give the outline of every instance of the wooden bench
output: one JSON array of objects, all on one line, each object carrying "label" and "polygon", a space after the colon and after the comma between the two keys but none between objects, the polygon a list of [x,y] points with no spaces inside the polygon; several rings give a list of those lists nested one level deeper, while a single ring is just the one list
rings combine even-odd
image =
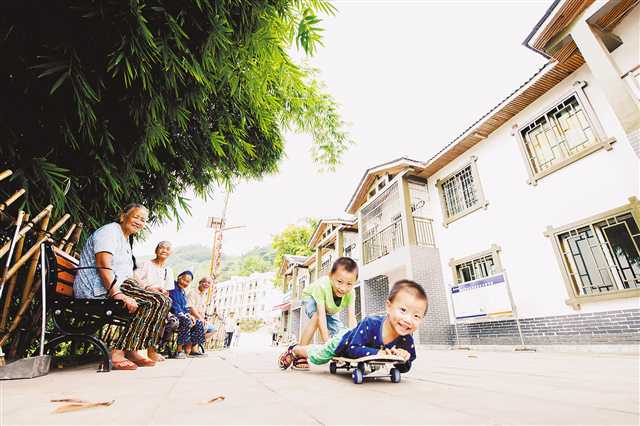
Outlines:
[{"label": "wooden bench", "polygon": [[50,244],[45,245],[46,267],[45,278],[47,289],[47,303],[48,309],[52,314],[54,329],[49,335],[46,347],[47,352],[54,356],[56,348],[62,343],[71,342],[71,351],[83,344],[85,351],[87,345],[92,346],[98,351],[100,364],[97,372],[108,372],[112,369],[110,351],[105,343],[98,335],[105,325],[127,326],[132,318],[122,301],[107,299],[75,299],[73,291],[73,284],[79,261],[65,252]]}]

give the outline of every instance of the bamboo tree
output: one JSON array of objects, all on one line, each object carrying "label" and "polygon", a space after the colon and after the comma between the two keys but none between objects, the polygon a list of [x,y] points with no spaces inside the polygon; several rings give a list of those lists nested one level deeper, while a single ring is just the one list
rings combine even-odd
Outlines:
[{"label": "bamboo tree", "polygon": [[111,220],[123,205],[132,201],[145,203],[158,221],[178,216],[180,209],[189,209],[189,201],[182,195],[185,188],[193,188],[199,197],[210,197],[212,184],[224,185],[234,179],[257,179],[276,170],[284,152],[284,133],[289,130],[303,131],[314,137],[313,156],[321,168],[334,167],[350,143],[335,102],[324,90],[313,69],[295,62],[288,52],[293,45],[310,55],[321,45],[320,16],[335,14],[335,7],[323,0],[259,0],[247,2],[187,0],[176,2],[164,0],[108,0],[90,1],[65,0],[38,2],[0,2],[0,53],[6,78],[0,79],[3,100],[0,104],[0,168],[11,167],[16,173],[0,190],[0,198],[21,187],[27,189],[26,210],[33,213],[51,201],[55,217],[65,211],[92,230]]}]

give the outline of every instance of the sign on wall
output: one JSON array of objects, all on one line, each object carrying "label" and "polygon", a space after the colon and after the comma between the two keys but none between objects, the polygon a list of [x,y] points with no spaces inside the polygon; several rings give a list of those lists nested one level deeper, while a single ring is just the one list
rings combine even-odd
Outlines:
[{"label": "sign on wall", "polygon": [[513,316],[513,309],[505,275],[502,273],[471,281],[456,285],[451,288],[451,296],[455,314],[456,320],[471,320],[487,318],[493,318],[509,316]]}]

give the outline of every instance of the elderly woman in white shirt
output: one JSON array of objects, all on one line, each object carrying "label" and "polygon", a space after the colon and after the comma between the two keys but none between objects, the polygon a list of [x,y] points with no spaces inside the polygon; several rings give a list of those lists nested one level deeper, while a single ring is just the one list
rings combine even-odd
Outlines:
[{"label": "elderly woman in white shirt", "polygon": [[[168,291],[174,288],[173,272],[171,268],[167,265],[167,261],[172,251],[172,244],[168,241],[160,241],[156,247],[154,259],[144,261],[134,272],[134,276],[143,286],[146,290],[159,292],[168,297]],[[159,345],[160,347],[178,326],[178,319],[172,314],[168,312],[166,322],[160,334],[162,336]],[[148,350],[149,357],[157,361],[164,361],[164,357],[157,352],[155,347],[150,347]]]},{"label": "elderly woman in white shirt", "polygon": [[174,288],[173,273],[172,269],[167,265],[167,261],[172,251],[172,247],[170,241],[162,241],[156,246],[154,259],[144,261],[134,272],[135,277],[140,283],[144,283],[148,290],[157,291],[168,296],[168,291]]}]

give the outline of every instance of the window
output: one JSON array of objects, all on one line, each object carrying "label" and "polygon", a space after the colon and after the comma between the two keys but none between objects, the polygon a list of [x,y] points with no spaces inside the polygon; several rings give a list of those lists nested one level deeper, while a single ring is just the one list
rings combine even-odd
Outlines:
[{"label": "window", "polygon": [[487,206],[480,183],[476,165],[477,157],[473,156],[470,163],[443,179],[436,182],[440,195],[445,227],[452,222],[480,208]]},{"label": "window", "polygon": [[495,268],[495,262],[492,255],[487,255],[461,264],[456,266],[456,272],[458,279],[458,283],[470,281],[490,276],[496,273]]},{"label": "window", "polygon": [[582,89],[585,83],[579,83],[576,90],[535,119],[523,127],[514,126],[517,131],[523,155],[527,164],[530,177],[529,184],[535,184],[541,178],[601,148],[611,149],[612,138],[603,142],[603,132],[599,125]]},{"label": "window", "polygon": [[546,235],[553,238],[554,249],[562,269],[569,296],[567,303],[577,308],[581,303],[604,298],[633,297],[640,296],[640,238],[638,201],[634,196],[628,205],[558,229],[549,228]]},{"label": "window", "polygon": [[501,264],[499,256],[500,247],[496,245],[492,245],[488,250],[460,259],[451,259],[449,265],[452,269],[454,284],[458,284],[490,276],[497,274],[503,270]]}]

